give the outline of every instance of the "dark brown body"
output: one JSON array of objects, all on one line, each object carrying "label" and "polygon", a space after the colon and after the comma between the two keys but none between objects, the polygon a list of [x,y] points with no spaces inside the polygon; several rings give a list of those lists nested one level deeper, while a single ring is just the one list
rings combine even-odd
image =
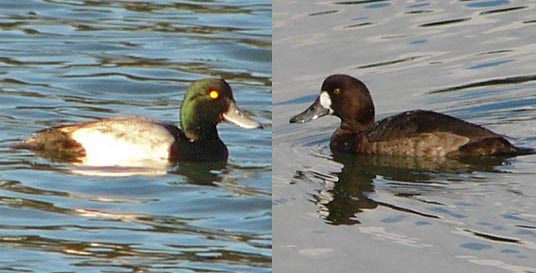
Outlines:
[{"label": "dark brown body", "polygon": [[374,120],[375,111],[371,96],[365,84],[357,79],[347,75],[336,74],[326,78],[322,86],[320,95],[313,104],[304,111],[290,119],[290,123],[301,123],[310,121],[326,115],[333,115],[341,118],[341,125],[332,136],[330,143],[330,147],[333,152],[341,152],[371,155],[380,155],[457,158],[489,156],[511,156],[534,153],[533,149],[517,148],[501,135],[477,125],[440,113],[421,110],[404,112],[377,122]]},{"label": "dark brown body", "polygon": [[340,127],[336,130],[331,139],[330,148],[334,151],[362,154],[378,154],[404,156],[421,156],[454,158],[491,155],[500,156],[506,156],[527,153],[529,149],[520,149],[511,144],[502,136],[480,126],[446,115],[430,111],[417,110],[405,112],[385,119],[371,125],[364,130],[357,132]]}]

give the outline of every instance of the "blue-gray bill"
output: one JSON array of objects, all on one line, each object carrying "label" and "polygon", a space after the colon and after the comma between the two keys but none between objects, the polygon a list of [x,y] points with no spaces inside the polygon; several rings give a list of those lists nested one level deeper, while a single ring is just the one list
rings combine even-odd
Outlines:
[{"label": "blue-gray bill", "polygon": [[324,107],[320,102],[320,97],[315,100],[315,102],[304,111],[303,112],[292,117],[289,122],[292,123],[304,123],[309,122],[323,116],[330,114],[330,109]]},{"label": "blue-gray bill", "polygon": [[240,127],[248,129],[263,128],[262,124],[246,115],[238,108],[234,102],[231,102],[228,109],[223,115],[224,120],[232,123]]}]

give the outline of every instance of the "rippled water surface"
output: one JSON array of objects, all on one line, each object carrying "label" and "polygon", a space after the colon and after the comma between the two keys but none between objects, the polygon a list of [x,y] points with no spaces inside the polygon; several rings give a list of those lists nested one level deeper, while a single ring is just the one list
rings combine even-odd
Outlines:
[{"label": "rippled water surface", "polygon": [[429,162],[417,159],[373,158],[354,156],[334,156],[329,149],[329,139],[339,121],[331,116],[305,124],[288,124],[289,118],[305,109],[317,96],[323,79],[330,74],[344,73],[356,76],[365,82],[371,91],[379,118],[407,110],[420,108],[438,111],[459,117],[511,136],[514,144],[536,148],[536,75],[534,71],[536,60],[536,4],[532,1],[373,1],[290,1],[274,0],[274,97],[275,123],[273,143],[274,155],[274,272],[536,272],[536,156],[523,156],[505,160],[466,162]]},{"label": "rippled water surface", "polygon": [[[271,3],[267,1],[37,1],[1,1],[0,9],[0,272],[271,272]],[[9,149],[10,145],[31,135],[34,131],[52,126],[107,117],[139,115],[170,122],[178,122],[178,109],[185,91],[191,81],[208,77],[222,77],[230,83],[239,106],[265,125],[265,130],[247,130],[225,124],[219,126],[221,137],[230,150],[229,164],[182,164],[161,175],[104,176],[82,175],[72,166],[39,158],[28,152]]]}]

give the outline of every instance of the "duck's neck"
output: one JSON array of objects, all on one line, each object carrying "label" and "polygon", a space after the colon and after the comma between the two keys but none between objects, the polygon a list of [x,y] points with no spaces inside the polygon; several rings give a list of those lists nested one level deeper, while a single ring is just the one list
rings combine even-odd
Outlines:
[{"label": "duck's neck", "polygon": [[367,121],[366,122],[354,120],[346,121],[346,120],[341,122],[340,129],[341,131],[348,132],[355,134],[361,133],[361,132],[365,131],[374,125],[374,119],[371,119]]},{"label": "duck's neck", "polygon": [[189,141],[193,142],[209,140],[219,139],[218,133],[217,131],[216,124],[205,124],[201,122],[196,122],[193,120],[187,120],[185,121],[181,121],[181,127],[185,135]]}]

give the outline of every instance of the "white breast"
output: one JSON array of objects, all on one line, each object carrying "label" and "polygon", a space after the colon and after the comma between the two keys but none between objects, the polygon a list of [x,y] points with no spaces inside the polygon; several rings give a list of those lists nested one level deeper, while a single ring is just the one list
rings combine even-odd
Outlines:
[{"label": "white breast", "polygon": [[122,118],[118,119],[107,119],[95,122],[88,123],[71,132],[72,138],[82,145],[87,155],[82,160],[82,165],[95,166],[147,166],[157,164],[168,164],[170,148],[174,141],[174,138],[168,130],[153,120],[140,118]]}]

